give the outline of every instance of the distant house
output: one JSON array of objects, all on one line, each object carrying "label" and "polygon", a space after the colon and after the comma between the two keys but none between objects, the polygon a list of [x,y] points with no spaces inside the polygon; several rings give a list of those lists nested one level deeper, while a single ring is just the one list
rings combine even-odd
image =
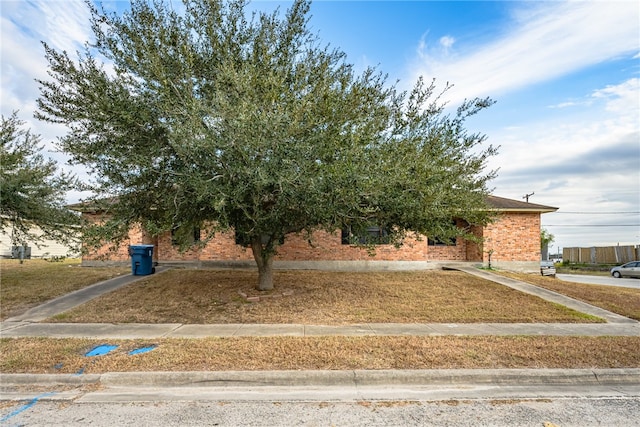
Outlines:
[{"label": "distant house", "polygon": [[[72,246],[48,239],[44,239],[37,243],[30,241],[20,242],[26,244],[23,250],[23,258],[42,258],[65,257],[71,257],[76,258],[80,256],[79,246],[80,234],[78,228],[70,228],[69,233],[77,235],[77,247]],[[19,258],[19,248],[12,243],[12,231],[10,225],[0,230],[0,258]],[[42,232],[35,226],[29,231],[36,236],[41,236]]]},{"label": "distant house", "polygon": [[[310,239],[298,234],[287,235],[274,260],[274,268],[330,269],[338,270],[353,269],[363,270],[372,269],[423,269],[434,268],[444,263],[463,262],[487,265],[490,259],[492,266],[515,271],[538,272],[540,260],[540,233],[541,213],[555,212],[558,208],[492,196],[487,199],[488,205],[498,213],[495,221],[483,227],[471,226],[472,232],[483,239],[483,243],[479,244],[459,238],[454,242],[445,243],[425,237],[419,240],[407,239],[399,249],[387,243],[377,245],[373,257],[366,249],[352,245],[339,229],[334,233],[316,231]],[[139,228],[130,230],[128,238],[116,251],[112,251],[106,246],[97,251],[83,256],[83,265],[98,265],[106,263],[125,263],[129,261],[127,244],[151,244],[155,245],[154,260],[162,264],[177,264],[218,267],[251,267],[255,265],[251,250],[237,243],[233,231],[220,233],[205,245],[194,245],[191,250],[181,253],[168,232],[153,239]],[[71,207],[81,212],[84,217],[98,222],[101,214],[81,204]],[[194,242],[200,239],[200,230],[194,230]],[[458,226],[469,226],[458,219]]]}]

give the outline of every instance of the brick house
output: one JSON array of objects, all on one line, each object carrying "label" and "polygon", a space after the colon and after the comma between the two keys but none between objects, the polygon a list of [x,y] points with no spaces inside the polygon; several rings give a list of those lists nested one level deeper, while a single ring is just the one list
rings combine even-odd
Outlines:
[{"label": "brick house", "polygon": [[[287,235],[274,260],[274,268],[301,269],[364,270],[370,269],[399,270],[436,268],[446,263],[459,262],[488,265],[490,254],[492,266],[516,271],[538,272],[540,259],[540,219],[542,213],[555,212],[557,208],[493,196],[489,196],[487,202],[497,213],[496,219],[485,227],[473,226],[472,232],[484,240],[482,245],[461,239],[447,244],[426,238],[419,240],[407,238],[400,248],[385,244],[377,245],[373,256],[365,249],[350,244],[339,229],[334,233],[316,231],[310,240],[301,234]],[[120,264],[129,263],[128,244],[154,244],[154,261],[164,265],[190,265],[198,267],[256,267],[251,250],[236,243],[233,231],[218,233],[215,238],[203,245],[195,245],[185,252],[180,252],[178,247],[172,243],[171,232],[154,238],[137,227],[129,232],[128,240],[113,252],[106,246],[95,252],[83,256],[83,265]],[[85,205],[79,204],[71,208],[81,211],[84,217],[98,221],[102,213],[88,210]],[[200,230],[194,230],[194,241],[199,240]],[[466,226],[460,220],[458,226]]]}]

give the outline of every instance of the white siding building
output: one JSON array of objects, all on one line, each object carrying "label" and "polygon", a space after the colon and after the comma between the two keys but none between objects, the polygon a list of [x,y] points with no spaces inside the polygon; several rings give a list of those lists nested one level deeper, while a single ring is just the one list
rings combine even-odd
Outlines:
[{"label": "white siding building", "polygon": [[[27,241],[27,255],[30,249],[30,258],[37,258],[64,257],[72,258],[79,257],[80,253],[78,249],[79,245],[75,248],[52,240],[45,239],[37,244]],[[5,227],[0,232],[0,258],[8,258],[17,257],[14,250],[14,246],[11,241],[12,232],[11,227]],[[41,235],[40,228],[34,228],[30,231],[36,235]],[[72,230],[69,231],[76,234],[76,239],[79,243],[79,231]]]}]

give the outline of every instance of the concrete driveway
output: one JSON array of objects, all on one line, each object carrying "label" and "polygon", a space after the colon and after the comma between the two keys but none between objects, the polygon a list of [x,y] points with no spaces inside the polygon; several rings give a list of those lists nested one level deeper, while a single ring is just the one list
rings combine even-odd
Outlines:
[{"label": "concrete driveway", "polygon": [[640,289],[640,279],[630,278],[622,278],[618,279],[611,276],[598,276],[584,275],[562,274],[557,274],[556,277],[561,280],[571,282],[589,284],[614,286]]}]

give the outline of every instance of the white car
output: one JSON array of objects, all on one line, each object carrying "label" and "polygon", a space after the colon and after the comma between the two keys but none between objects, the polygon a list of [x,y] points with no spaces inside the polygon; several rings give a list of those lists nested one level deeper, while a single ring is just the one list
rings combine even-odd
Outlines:
[{"label": "white car", "polygon": [[617,266],[611,269],[611,275],[616,278],[627,277],[633,277],[640,278],[640,261],[634,261],[626,263],[620,266]]},{"label": "white car", "polygon": [[556,275],[556,270],[555,265],[553,261],[541,261],[540,270],[542,276],[548,276],[555,277]]}]

